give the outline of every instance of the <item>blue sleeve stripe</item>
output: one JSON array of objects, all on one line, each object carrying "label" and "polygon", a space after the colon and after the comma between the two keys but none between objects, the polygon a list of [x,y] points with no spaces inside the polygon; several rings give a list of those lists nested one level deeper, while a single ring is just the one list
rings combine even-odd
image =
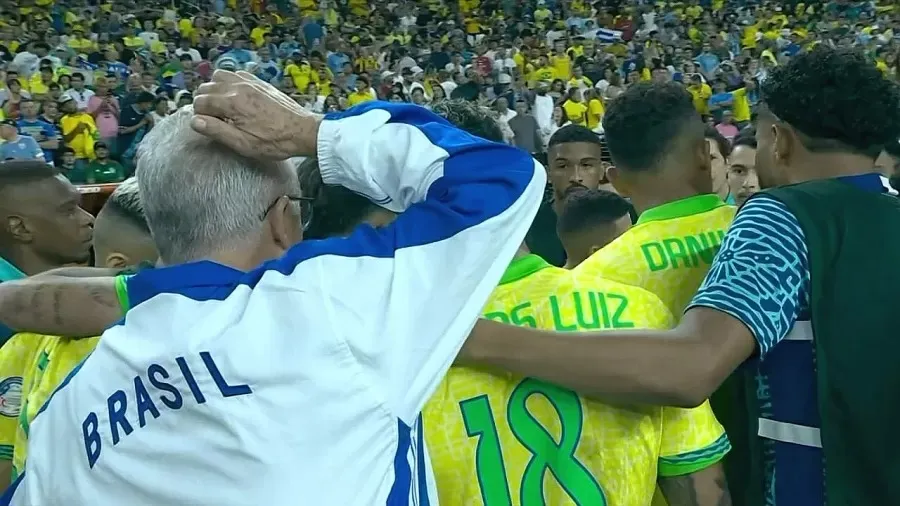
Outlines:
[{"label": "blue sleeve stripe", "polygon": [[415,126],[434,144],[451,154],[443,165],[443,175],[432,183],[424,200],[412,206],[389,226],[377,229],[367,226],[359,226],[350,237],[300,242],[280,258],[266,263],[248,274],[207,262],[200,262],[143,271],[128,279],[127,284],[130,304],[134,307],[160,293],[177,293],[195,300],[223,300],[239,285],[255,286],[266,272],[274,270],[286,275],[294,271],[298,264],[320,256],[367,257],[391,258],[398,249],[411,248],[445,240],[467,229],[480,224],[504,212],[520,198],[535,176],[536,164],[531,155],[517,148],[480,139],[454,127],[442,118],[419,106],[379,102],[365,102],[346,111],[329,115],[327,119],[338,119],[358,115],[376,109],[387,110],[391,115],[391,121]]},{"label": "blue sleeve stripe", "polygon": [[808,306],[809,278],[807,246],[801,226],[785,205],[771,196],[760,194],[746,203],[738,213],[707,276],[689,307],[702,306],[714,308],[735,317],[747,326],[754,335],[763,354],[785,337],[801,313]]},{"label": "blue sleeve stripe", "polygon": [[25,476],[25,472],[23,472],[4,492],[2,496],[0,496],[0,506],[11,506],[16,491],[21,484]]}]

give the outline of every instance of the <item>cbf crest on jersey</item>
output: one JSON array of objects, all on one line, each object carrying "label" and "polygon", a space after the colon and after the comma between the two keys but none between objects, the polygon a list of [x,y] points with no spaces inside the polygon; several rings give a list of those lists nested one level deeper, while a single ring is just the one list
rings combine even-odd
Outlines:
[{"label": "cbf crest on jersey", "polygon": [[21,403],[22,389],[23,382],[22,377],[16,376],[5,378],[0,384],[0,415],[7,417],[14,418],[19,417]]}]

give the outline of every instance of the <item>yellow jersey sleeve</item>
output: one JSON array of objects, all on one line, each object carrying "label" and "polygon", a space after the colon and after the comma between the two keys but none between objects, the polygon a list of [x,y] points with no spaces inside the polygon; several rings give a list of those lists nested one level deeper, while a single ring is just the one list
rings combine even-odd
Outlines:
[{"label": "yellow jersey sleeve", "polygon": [[95,347],[99,338],[72,339],[59,337],[47,336],[42,341],[41,349],[35,360],[31,384],[23,403],[18,424],[13,455],[13,466],[14,478],[24,469],[27,456],[29,429],[32,422],[51,396],[70,373]]},{"label": "yellow jersey sleeve", "polygon": [[42,336],[39,340],[39,345],[27,370],[22,396],[22,403],[15,430],[14,447],[12,459],[13,469],[13,480],[15,480],[24,468],[24,457],[27,446],[27,439],[28,425],[33,418],[40,406],[35,406],[33,402],[29,402],[39,387],[42,378],[48,366],[49,351],[57,338],[49,336]]},{"label": "yellow jersey sleeve", "polygon": [[663,408],[663,424],[658,471],[661,477],[678,476],[693,473],[706,468],[722,460],[732,447],[721,424],[716,420],[708,401],[698,407],[689,409],[669,407]]},{"label": "yellow jersey sleeve", "polygon": [[28,380],[28,370],[33,361],[34,356],[39,350],[41,336],[28,333],[20,333],[15,335],[0,348],[0,460],[12,460],[17,426],[21,409],[24,383]]}]

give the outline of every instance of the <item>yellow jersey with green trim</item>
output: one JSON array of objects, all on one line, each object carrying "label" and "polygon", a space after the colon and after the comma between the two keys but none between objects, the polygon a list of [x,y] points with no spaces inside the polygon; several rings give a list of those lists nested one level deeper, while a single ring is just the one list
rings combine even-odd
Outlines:
[{"label": "yellow jersey with green trim", "polygon": [[[27,457],[29,428],[36,415],[54,392],[74,368],[86,358],[97,345],[99,337],[76,339],[54,336],[41,336],[34,340],[37,344],[37,351],[32,362],[28,368],[26,388],[23,392],[23,399],[14,434],[14,448],[11,455],[13,467],[13,480],[24,470]],[[129,307],[126,285],[127,275],[120,275],[115,278],[115,287],[117,296],[124,313]]]},{"label": "yellow jersey with green trim", "polygon": [[30,385],[31,380],[28,373],[32,364],[40,349],[40,344],[44,336],[30,333],[16,333],[0,349],[0,460],[12,461],[16,430],[24,393]]},{"label": "yellow jersey with green trim", "polygon": [[[721,460],[731,446],[707,404],[695,409],[648,407],[635,410],[619,409],[582,398],[572,391],[538,380],[500,372],[453,367],[423,410],[423,426],[442,506],[528,506],[533,504],[599,506],[651,505],[658,477],[692,473]],[[553,267],[536,256],[530,255],[513,261],[485,308],[484,317],[513,324],[562,331],[638,328],[669,328],[674,322],[673,316],[656,296],[642,289]]]},{"label": "yellow jersey with green trim", "polygon": [[670,202],[645,211],[632,228],[582,262],[575,270],[587,276],[594,276],[645,289],[658,296],[673,314],[679,319],[706,275],[737,209],[727,204],[715,194],[706,194]]},{"label": "yellow jersey with green trim", "polygon": [[41,343],[41,348],[31,368],[29,388],[25,394],[16,429],[13,456],[13,480],[24,470],[27,457],[29,427],[34,418],[52,394],[76,366],[96,347],[99,337],[79,339],[51,336],[45,336]]}]

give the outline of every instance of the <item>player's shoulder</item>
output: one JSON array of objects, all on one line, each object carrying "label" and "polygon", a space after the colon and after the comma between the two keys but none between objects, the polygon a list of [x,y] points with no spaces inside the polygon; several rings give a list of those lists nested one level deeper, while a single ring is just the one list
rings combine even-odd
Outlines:
[{"label": "player's shoulder", "polygon": [[572,270],[581,273],[600,273],[610,269],[612,263],[620,265],[624,262],[632,262],[632,254],[639,251],[641,242],[651,237],[646,224],[640,224],[633,227],[605,246],[594,253]]},{"label": "player's shoulder", "polygon": [[[675,318],[663,300],[656,294],[642,287],[591,273],[577,272],[573,270],[567,278],[560,278],[555,290],[560,295],[570,293],[579,295],[568,298],[560,298],[560,308],[565,310],[567,302],[573,302],[575,312],[598,311],[604,322],[604,328],[670,328],[675,322]],[[609,315],[609,325],[605,324]]]},{"label": "player's shoulder", "polygon": [[0,369],[4,369],[6,365],[21,365],[29,362],[29,358],[39,351],[46,336],[39,334],[21,332],[14,335],[0,348]]}]

